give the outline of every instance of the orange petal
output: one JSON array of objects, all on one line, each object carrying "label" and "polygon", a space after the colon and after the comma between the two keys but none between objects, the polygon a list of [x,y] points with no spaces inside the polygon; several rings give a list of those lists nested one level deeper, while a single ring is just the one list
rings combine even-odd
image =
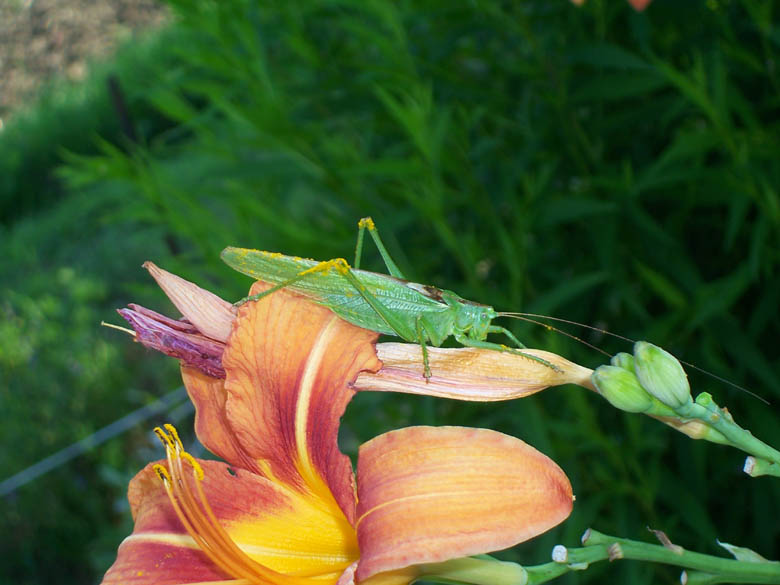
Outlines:
[{"label": "orange petal", "polygon": [[216,295],[192,283],[158,267],[153,263],[147,260],[143,265],[150,273],[169,298],[187,320],[191,323],[203,334],[211,338],[222,342],[226,341],[231,331],[231,324],[235,317],[235,310],[233,306]]},{"label": "orange petal", "polygon": [[356,390],[369,391],[388,391],[427,395],[472,401],[497,401],[524,397],[552,386],[572,383],[594,390],[590,378],[592,370],[578,365],[550,352],[532,349],[522,349],[524,353],[546,360],[555,368],[514,353],[474,348],[428,348],[432,377],[426,381],[423,376],[422,353],[419,345],[403,343],[382,343],[377,345],[377,353],[383,364],[381,370],[375,373],[365,371],[359,375],[354,385]]},{"label": "orange petal", "polygon": [[[226,372],[225,388],[227,392],[226,415],[238,442],[249,456],[263,462],[271,476],[302,489],[331,492],[350,521],[354,519],[354,494],[352,468],[349,459],[338,451],[337,439],[339,420],[354,392],[349,386],[361,370],[377,370],[381,365],[373,348],[378,334],[354,326],[336,317],[330,310],[285,290],[281,290],[257,301],[240,306],[234,332],[228,341],[222,362]],[[269,286],[257,282],[249,294],[257,294]]]},{"label": "orange petal", "polygon": [[199,440],[208,450],[237,467],[243,468],[258,474],[262,474],[262,470],[255,459],[249,455],[239,442],[228,421],[225,408],[227,397],[224,379],[215,378],[205,374],[196,368],[183,366],[181,370],[184,383],[196,410],[195,423],[195,430]]},{"label": "orange petal", "polygon": [[361,446],[358,462],[358,511],[357,530],[361,554],[356,581],[362,581],[376,574],[424,563],[432,563],[507,548],[544,532],[564,520],[572,510],[572,489],[566,475],[551,459],[518,439],[490,430],[453,427],[412,427],[386,433]]},{"label": "orange petal", "polygon": [[[346,522],[335,517],[316,499],[307,499],[271,481],[242,470],[230,470],[225,463],[199,460],[205,474],[201,486],[219,524],[242,551],[253,560],[276,572],[304,577],[328,576],[332,582],[357,558],[358,552],[353,529]],[[134,531],[119,547],[117,559],[104,577],[103,584],[160,585],[226,580],[236,576],[218,568],[202,551],[185,529],[173,508],[161,482],[150,464],[133,479],[129,488],[129,498],[135,523]]]}]

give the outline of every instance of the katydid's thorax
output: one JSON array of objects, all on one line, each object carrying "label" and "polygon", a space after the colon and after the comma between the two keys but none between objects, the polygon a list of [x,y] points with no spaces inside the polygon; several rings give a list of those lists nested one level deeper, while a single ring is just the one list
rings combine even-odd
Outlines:
[{"label": "katydid's thorax", "polygon": [[418,292],[424,296],[441,304],[443,311],[433,311],[423,317],[426,324],[426,330],[432,344],[439,345],[450,335],[462,335],[473,339],[484,340],[487,336],[491,322],[498,315],[492,307],[465,299],[454,292],[423,284],[407,282],[406,286]]},{"label": "katydid's thorax", "polygon": [[451,291],[441,291],[441,300],[449,306],[453,316],[453,334],[464,334],[470,338],[480,340],[486,339],[492,320],[497,317],[497,313],[492,307],[465,299]]}]

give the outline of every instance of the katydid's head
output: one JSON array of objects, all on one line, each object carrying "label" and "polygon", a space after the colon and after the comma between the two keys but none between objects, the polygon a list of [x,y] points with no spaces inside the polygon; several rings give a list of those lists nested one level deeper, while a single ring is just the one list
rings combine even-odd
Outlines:
[{"label": "katydid's head", "polygon": [[486,338],[493,319],[498,315],[492,307],[466,301],[460,304],[459,310],[456,315],[456,326],[468,336],[473,339],[482,340]]}]

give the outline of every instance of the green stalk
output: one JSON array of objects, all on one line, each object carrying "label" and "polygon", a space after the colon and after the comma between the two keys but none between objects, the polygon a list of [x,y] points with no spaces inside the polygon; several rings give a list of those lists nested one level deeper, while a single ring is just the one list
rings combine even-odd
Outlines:
[{"label": "green stalk", "polygon": [[679,415],[688,418],[700,420],[719,432],[730,441],[732,445],[755,457],[780,465],[780,452],[753,436],[750,432],[736,424],[728,413],[720,408],[708,393],[702,393],[697,396],[696,400],[675,410]]},{"label": "green stalk", "polygon": [[[687,576],[697,583],[751,583],[774,584],[780,583],[780,562],[760,562],[742,561],[687,551],[679,547],[669,547],[614,537],[589,529],[583,537],[584,548],[570,549],[560,546],[555,549],[553,554],[556,561],[568,565],[582,565],[604,560],[616,560],[621,559],[640,560],[672,565],[701,572],[705,574],[692,573]],[[528,568],[529,574],[532,568]]]},{"label": "green stalk", "polygon": [[756,477],[764,475],[770,475],[780,477],[780,464],[751,456],[746,458],[744,469],[745,472],[752,477]]},{"label": "green stalk", "polygon": [[711,585],[726,583],[780,584],[780,561],[753,561],[732,559],[688,551],[678,546],[669,544],[665,546],[615,537],[589,529],[583,535],[581,548],[568,548],[558,544],[553,550],[553,561],[535,566],[523,567],[515,563],[499,561],[488,556],[463,558],[441,563],[423,565],[420,577],[430,581],[452,585],[540,585],[571,571],[585,570],[593,563],[606,560],[611,561],[623,559],[645,561],[676,566],[684,569],[684,582],[690,585]]}]

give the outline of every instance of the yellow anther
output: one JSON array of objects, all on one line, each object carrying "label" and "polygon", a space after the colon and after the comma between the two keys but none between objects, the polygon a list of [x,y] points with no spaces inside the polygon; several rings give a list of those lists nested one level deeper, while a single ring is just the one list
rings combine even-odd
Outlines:
[{"label": "yellow anther", "polygon": [[205,474],[202,468],[198,462],[192,455],[185,451],[181,451],[180,458],[190,463],[193,468],[196,478],[201,481],[204,479]]},{"label": "yellow anther", "polygon": [[183,445],[179,437],[178,433],[176,429],[172,424],[166,423],[164,426],[165,430],[169,433],[175,445],[180,451],[184,451]]},{"label": "yellow anther", "polygon": [[366,228],[370,230],[376,230],[376,227],[371,217],[366,217],[359,220],[358,227],[361,228]]},{"label": "yellow anther", "polygon": [[153,429],[159,440],[160,440],[164,447],[174,449],[174,444],[171,438],[162,428],[158,426]]},{"label": "yellow anther", "polygon": [[160,464],[154,464],[153,469],[160,479],[164,484],[169,485],[171,481],[170,475],[166,467]]}]

